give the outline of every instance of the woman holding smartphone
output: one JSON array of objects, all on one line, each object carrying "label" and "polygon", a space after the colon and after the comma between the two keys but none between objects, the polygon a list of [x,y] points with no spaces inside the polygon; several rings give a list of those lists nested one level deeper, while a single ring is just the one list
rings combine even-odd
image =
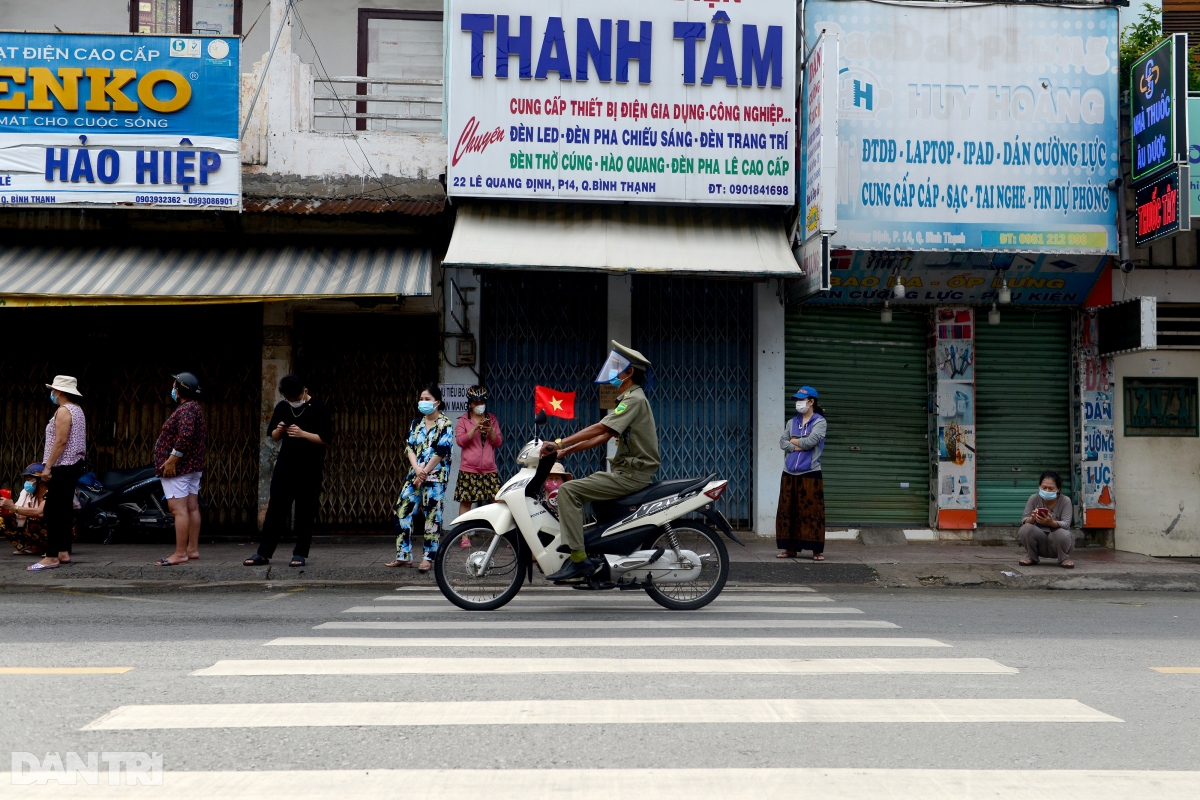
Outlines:
[{"label": "woman holding smartphone", "polygon": [[1039,491],[1030,497],[1027,502],[1017,538],[1026,547],[1027,557],[1019,562],[1023,566],[1035,565],[1043,558],[1055,558],[1060,566],[1068,569],[1074,567],[1074,562],[1068,558],[1075,542],[1071,528],[1073,509],[1071,501],[1061,493],[1061,477],[1055,471],[1047,470],[1041,474],[1039,481]]}]

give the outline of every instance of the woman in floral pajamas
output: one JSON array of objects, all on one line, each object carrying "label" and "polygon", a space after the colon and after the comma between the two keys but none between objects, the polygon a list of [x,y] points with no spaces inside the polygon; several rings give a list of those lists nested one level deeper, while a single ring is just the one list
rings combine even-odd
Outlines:
[{"label": "woman in floral pajamas", "polygon": [[417,407],[422,415],[411,424],[405,451],[410,467],[395,509],[397,524],[396,560],[386,565],[390,567],[410,566],[412,562],[412,539],[414,515],[419,510],[424,521],[424,555],[419,569],[423,572],[430,570],[438,546],[445,494],[445,486],[449,476],[454,438],[453,424],[442,412],[442,396],[438,385],[430,385],[421,392]]}]

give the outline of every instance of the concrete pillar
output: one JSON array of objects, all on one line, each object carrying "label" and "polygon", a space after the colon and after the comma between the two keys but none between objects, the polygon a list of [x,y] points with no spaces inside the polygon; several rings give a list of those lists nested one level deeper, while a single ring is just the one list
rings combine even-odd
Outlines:
[{"label": "concrete pillar", "polygon": [[[459,364],[457,357],[457,338],[446,338],[443,346],[441,384],[473,385],[481,382],[479,377],[481,373],[479,338],[481,281],[471,269],[447,268],[443,271],[442,306],[444,317],[443,328],[449,337],[453,337],[457,334],[472,333],[476,338],[476,363],[472,365]],[[444,527],[449,525],[458,514],[458,503],[453,499],[459,468],[459,460],[455,459],[451,468],[443,514]],[[456,421],[461,412],[447,410],[447,416]]]},{"label": "concrete pillar", "polygon": [[753,477],[752,522],[754,532],[761,536],[774,536],[776,511],[779,491],[779,477],[782,467],[782,454],[778,447],[778,438],[784,424],[785,392],[798,387],[785,387],[785,318],[783,302],[778,293],[778,281],[772,280],[755,284],[754,313],[754,357],[752,406],[753,420]]},{"label": "concrete pillar", "polygon": [[267,428],[276,404],[284,398],[278,393],[278,384],[280,379],[292,371],[292,318],[291,309],[286,303],[264,303],[263,308],[263,328],[261,374],[260,430],[260,457],[258,503],[258,526],[260,530],[265,517],[269,495],[270,482],[279,446],[269,438]]},{"label": "concrete pillar", "polygon": [[[630,274],[608,275],[607,284],[607,336],[609,340],[615,340],[633,348],[632,333],[632,278]],[[616,452],[616,440],[611,440],[606,446],[608,459],[614,457]],[[595,369],[599,370],[600,365],[598,363]]]},{"label": "concrete pillar", "polygon": [[284,171],[287,161],[285,144],[292,140],[294,98],[293,81],[296,71],[293,62],[293,18],[288,14],[289,0],[271,0],[270,28],[268,39],[268,49],[275,38],[287,16],[287,27],[279,37],[258,102],[267,104],[267,162],[276,171]]}]

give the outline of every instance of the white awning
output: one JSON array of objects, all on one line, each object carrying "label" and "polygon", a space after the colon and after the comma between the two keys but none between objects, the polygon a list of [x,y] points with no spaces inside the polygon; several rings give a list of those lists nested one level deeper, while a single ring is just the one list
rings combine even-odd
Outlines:
[{"label": "white awning", "polygon": [[0,247],[0,305],[84,305],[138,303],[220,303],[310,298],[414,296],[431,294],[432,253],[427,249],[383,248],[312,248],[308,247],[208,248],[40,247]]},{"label": "white awning", "polygon": [[544,268],[707,275],[799,277],[800,269],[790,249],[782,212],[770,210],[663,206],[509,202],[488,202],[459,205],[445,266],[508,268]]}]

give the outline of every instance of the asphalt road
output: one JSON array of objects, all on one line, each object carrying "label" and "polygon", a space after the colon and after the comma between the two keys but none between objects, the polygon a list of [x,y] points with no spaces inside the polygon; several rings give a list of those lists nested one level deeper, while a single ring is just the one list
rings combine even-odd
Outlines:
[{"label": "asphalt road", "polygon": [[[730,590],[706,612],[666,612],[638,593],[599,595],[559,590],[522,593],[507,610],[488,614],[462,612],[429,591],[230,591],[215,589],[129,595],[47,592],[0,594],[0,754],[133,752],[161,753],[166,785],[140,789],[148,796],[254,796],[286,790],[300,796],[342,796],[352,784],[360,796],[469,797],[607,796],[624,790],[680,797],[777,796],[852,797],[883,789],[894,797],[1116,797],[1153,792],[1160,798],[1200,796],[1199,773],[1200,743],[1200,597],[1187,593],[1023,592],[952,590],[799,592]],[[0,796],[122,796],[135,790],[124,786],[12,786],[0,776]],[[120,673],[55,674],[61,668],[132,668]],[[619,770],[598,781],[590,770]]]}]

